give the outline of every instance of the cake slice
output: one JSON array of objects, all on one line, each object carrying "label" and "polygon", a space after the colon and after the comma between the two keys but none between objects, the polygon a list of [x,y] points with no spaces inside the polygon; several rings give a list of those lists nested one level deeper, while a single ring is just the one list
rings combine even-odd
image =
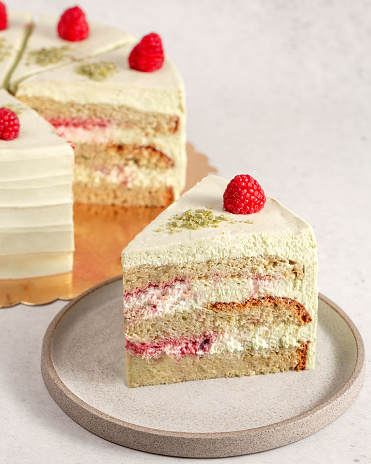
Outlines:
[{"label": "cake slice", "polygon": [[5,279],[31,277],[62,273],[72,271],[74,244],[72,184],[73,174],[73,148],[56,134],[53,127],[35,112],[10,95],[4,90],[0,90],[0,108],[7,108],[16,113],[19,119],[20,128],[18,137],[11,140],[0,140],[0,277]]},{"label": "cake slice", "polygon": [[131,35],[119,29],[92,21],[89,21],[89,35],[86,39],[72,42],[63,39],[58,36],[57,28],[59,17],[40,14],[39,18],[34,26],[26,44],[23,54],[9,80],[9,88],[12,93],[15,93],[18,85],[22,80],[30,76],[49,70],[61,67],[66,64],[103,53],[128,43],[133,43],[135,40]]},{"label": "cake slice", "polygon": [[174,64],[166,57],[161,69],[151,72],[141,72],[129,67],[128,58],[133,48],[131,44],[88,60],[36,75],[20,82],[16,96],[53,124],[59,134],[75,146],[75,169],[74,192],[75,201],[83,203],[104,203],[128,206],[167,206],[178,197],[185,184],[186,161],[185,114],[185,99],[183,82]]},{"label": "cake slice", "polygon": [[217,176],[209,175],[161,214],[130,243],[122,253],[127,380],[130,387],[223,377],[229,377],[280,372],[292,369],[300,370],[314,368],[318,303],[316,242],[312,229],[307,223],[269,196],[262,210],[253,214],[233,214],[223,210],[223,197],[228,181]]},{"label": "cake slice", "polygon": [[17,61],[23,49],[24,45],[32,26],[32,18],[30,13],[23,11],[9,11],[7,14],[7,25],[6,29],[0,31],[0,87],[6,87],[7,85],[9,76]]}]

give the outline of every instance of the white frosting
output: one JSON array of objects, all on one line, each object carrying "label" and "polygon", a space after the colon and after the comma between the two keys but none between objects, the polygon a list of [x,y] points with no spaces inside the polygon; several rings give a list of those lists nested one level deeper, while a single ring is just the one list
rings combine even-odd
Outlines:
[{"label": "white frosting", "polygon": [[[10,87],[14,91],[18,83],[24,79],[37,73],[60,67],[75,60],[80,60],[90,56],[94,56],[128,43],[133,43],[135,40],[131,35],[116,28],[91,21],[87,18],[89,25],[89,35],[87,39],[75,42],[70,42],[62,39],[58,36],[57,29],[57,25],[60,18],[41,14],[39,19],[27,42],[26,48],[18,65],[10,79]],[[33,61],[29,62],[28,56],[30,51],[37,51],[43,48],[48,49],[54,47],[60,48],[65,46],[69,47],[65,58],[57,63],[40,66]]]},{"label": "white frosting", "polygon": [[0,256],[20,255],[29,253],[31,244],[33,253],[48,253],[51,249],[54,252],[68,252],[72,250],[74,246],[73,239],[73,224],[61,224],[63,225],[47,226],[40,227],[40,225],[33,227],[13,227],[3,231],[3,228],[0,229]]},{"label": "white frosting", "polygon": [[182,116],[185,112],[185,96],[183,83],[180,75],[173,63],[166,57],[162,68],[154,72],[141,72],[131,69],[128,64],[128,57],[133,47],[133,43],[83,62],[88,63],[104,61],[113,62],[118,71],[103,81],[95,81],[81,74],[77,74],[76,70],[81,63],[74,63],[49,72],[44,72],[22,82],[17,91],[18,96],[22,95],[53,98],[54,101],[65,102],[73,101],[82,104],[91,103],[104,103],[127,106],[145,112],[156,112]]},{"label": "white frosting", "polygon": [[23,185],[19,188],[2,188],[0,185],[0,207],[8,207],[15,204],[22,207],[39,204],[44,205],[50,205],[66,202],[66,198],[70,198],[71,194],[71,181],[63,184],[57,184],[47,187],[39,188],[41,187],[23,188]]},{"label": "white frosting", "polygon": [[[36,277],[70,272],[73,266],[73,252],[64,252],[62,253],[40,253],[8,256],[0,256],[0,279],[14,279]],[[72,273],[68,274],[66,276],[72,275]]]},{"label": "white frosting", "polygon": [[[233,258],[266,255],[279,256],[284,259],[291,259],[304,264],[316,259],[316,244],[313,232],[308,223],[284,207],[275,199],[268,197],[265,206],[260,212],[249,215],[234,215],[223,210],[223,194],[228,181],[217,176],[209,175],[162,213],[133,240],[122,252],[122,262],[124,269],[142,265],[158,266],[175,264],[180,265],[189,261],[204,262],[213,259]],[[204,227],[198,230],[181,229],[173,234],[169,233],[164,226],[167,222],[177,214],[209,206],[216,215],[224,214],[231,219],[234,223],[223,221],[216,227]],[[252,220],[253,224],[246,223],[247,219]]]},{"label": "white frosting", "polygon": [[8,75],[16,61],[21,51],[28,32],[28,28],[32,22],[32,17],[30,13],[22,11],[8,11],[8,28],[0,31],[0,43],[3,53],[0,54],[0,86],[6,87]]},{"label": "white frosting", "polygon": [[[1,273],[2,278],[28,277],[59,272],[66,272],[72,269],[72,253],[74,248],[72,182],[73,164],[73,148],[54,133],[54,128],[35,112],[11,96],[6,91],[0,90],[0,106],[9,107],[19,115],[20,131],[16,139],[9,141],[0,140],[0,255],[9,258],[7,264],[3,265]],[[35,259],[36,253],[43,253],[42,257]],[[50,269],[46,266],[50,257]]]}]

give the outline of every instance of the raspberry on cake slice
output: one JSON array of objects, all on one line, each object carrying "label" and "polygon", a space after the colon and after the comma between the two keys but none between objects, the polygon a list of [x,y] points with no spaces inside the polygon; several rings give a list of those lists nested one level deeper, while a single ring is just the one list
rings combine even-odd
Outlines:
[{"label": "raspberry on cake slice", "polygon": [[318,307],[316,242],[311,226],[272,198],[266,196],[256,180],[246,175],[238,176],[230,182],[214,175],[209,175],[161,214],[122,251],[124,305],[124,327],[126,342],[126,365],[128,385],[134,387],[204,379],[274,373],[290,370],[313,369],[315,362],[316,332]]},{"label": "raspberry on cake slice", "polygon": [[12,140],[18,137],[19,131],[20,126],[18,117],[17,117],[16,113],[8,108],[2,107],[0,110],[0,140]]},{"label": "raspberry on cake slice", "polygon": [[130,67],[132,69],[143,72],[153,72],[162,68],[164,61],[164,54],[161,37],[155,33],[150,33],[142,38],[140,42],[133,48],[128,58]]},{"label": "raspberry on cake slice", "polygon": [[89,25],[86,19],[85,13],[77,6],[67,9],[62,15],[58,23],[57,29],[59,37],[65,40],[73,42],[84,40],[88,37],[89,33]]},{"label": "raspberry on cake slice", "polygon": [[2,2],[0,2],[0,31],[7,29],[8,25],[8,21],[6,5]]}]

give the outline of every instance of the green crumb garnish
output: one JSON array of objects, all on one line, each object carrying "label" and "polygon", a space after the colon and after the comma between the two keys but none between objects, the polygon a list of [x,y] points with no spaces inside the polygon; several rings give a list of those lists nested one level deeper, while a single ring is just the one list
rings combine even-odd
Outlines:
[{"label": "green crumb garnish", "polygon": [[10,56],[10,51],[12,47],[6,43],[6,42],[5,38],[1,38],[0,41],[0,62],[2,62],[6,57]]},{"label": "green crumb garnish", "polygon": [[[187,210],[186,212],[176,215],[168,221],[164,228],[171,234],[182,231],[180,229],[185,229],[198,230],[202,228],[211,227],[217,227],[223,221],[234,223],[231,219],[224,214],[220,215],[215,215],[211,209],[203,208],[204,209],[191,210]],[[162,231],[160,228],[158,231]]]},{"label": "green crumb garnish", "polygon": [[45,66],[58,63],[71,56],[67,53],[70,51],[70,47],[68,45],[60,47],[42,48],[38,50],[33,50],[28,53],[26,65],[30,65],[32,62],[40,66]]},{"label": "green crumb garnish", "polygon": [[76,69],[76,73],[86,76],[90,79],[97,81],[102,81],[110,77],[118,71],[114,63],[110,62],[101,61],[87,64],[82,64]]}]

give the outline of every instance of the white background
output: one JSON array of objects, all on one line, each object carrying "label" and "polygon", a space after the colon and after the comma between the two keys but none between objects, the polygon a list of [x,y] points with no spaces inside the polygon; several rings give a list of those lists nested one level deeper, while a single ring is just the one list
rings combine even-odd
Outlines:
[{"label": "white background", "polygon": [[[222,176],[228,178],[240,173],[249,173],[258,179],[267,194],[275,197],[311,223],[317,236],[320,266],[319,283],[320,291],[338,304],[353,320],[363,336],[367,352],[371,344],[370,271],[371,249],[371,4],[365,1],[327,0],[297,1],[279,0],[210,0],[102,1],[94,3],[86,0],[79,3],[90,19],[121,27],[139,37],[153,31],[162,36],[166,52],[178,66],[184,78],[187,94],[188,116],[188,139],[200,153],[204,153]],[[21,306],[0,311],[0,463],[157,463],[189,462],[183,459],[162,457],[125,449],[94,436],[73,422],[51,399],[42,382],[39,365],[42,337],[51,319],[64,306],[61,301],[48,306],[32,308]],[[338,463],[371,463],[370,427],[370,365],[368,361],[366,380],[360,395],[352,407],[334,423],[316,434],[295,444],[267,452],[227,460],[236,463]],[[36,14],[40,11],[58,15],[72,3],[61,1],[12,0],[11,9],[27,9]],[[222,459],[211,462],[227,462]]]}]

